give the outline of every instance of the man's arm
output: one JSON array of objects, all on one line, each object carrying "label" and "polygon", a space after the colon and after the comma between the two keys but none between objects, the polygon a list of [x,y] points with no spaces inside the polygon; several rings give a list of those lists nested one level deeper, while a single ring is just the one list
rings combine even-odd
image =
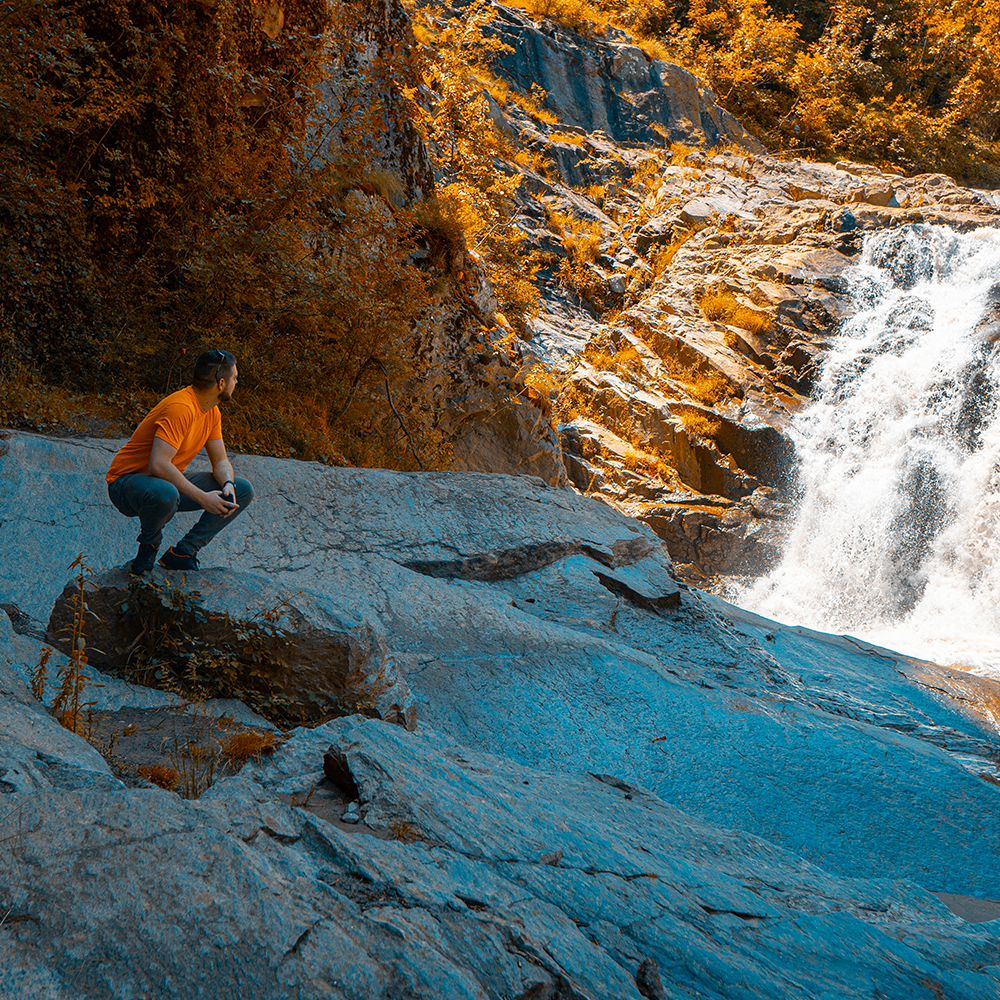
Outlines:
[{"label": "man's arm", "polygon": [[233,482],[233,500],[235,500],[235,488],[233,468],[228,458],[223,439],[216,439],[207,441],[205,448],[212,465],[213,474],[218,482],[223,485],[229,482]]},{"label": "man's arm", "polygon": [[172,463],[172,459],[178,450],[160,437],[154,437],[148,469],[150,475],[164,480],[174,485],[181,494],[195,501],[205,510],[218,515],[226,516],[236,509],[225,504],[219,491],[206,492],[201,490],[183,475]]}]

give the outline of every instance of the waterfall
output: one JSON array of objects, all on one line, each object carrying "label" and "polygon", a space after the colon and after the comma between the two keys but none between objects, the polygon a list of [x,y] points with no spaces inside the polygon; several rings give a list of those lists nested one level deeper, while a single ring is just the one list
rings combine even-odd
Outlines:
[{"label": "waterfall", "polygon": [[813,403],[794,420],[791,430],[799,459],[799,510],[780,563],[769,576],[740,592],[738,602],[778,621],[860,636],[903,652],[1000,678],[1000,278],[1000,230],[984,229],[963,235],[943,227],[909,226],[868,236],[860,263],[847,276],[855,310],[831,346]]}]

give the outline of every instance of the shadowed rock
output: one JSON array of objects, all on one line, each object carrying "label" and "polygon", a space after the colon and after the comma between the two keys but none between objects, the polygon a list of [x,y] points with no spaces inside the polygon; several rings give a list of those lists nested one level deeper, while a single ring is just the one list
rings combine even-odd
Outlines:
[{"label": "shadowed rock", "polygon": [[[367,626],[339,632],[309,619],[286,595],[259,578],[243,573],[212,570],[182,580],[156,569],[149,579],[139,581],[124,570],[111,570],[86,581],[84,595],[86,603],[85,626],[89,663],[102,671],[134,681],[145,675],[128,665],[144,649],[154,657],[158,651],[142,641],[150,633],[176,643],[191,642],[221,655],[245,653],[252,644],[254,659],[246,670],[260,676],[261,691],[279,703],[282,716],[291,719],[312,719],[334,710],[354,710],[364,702],[377,717],[414,728],[416,721],[412,696],[382,638]],[[76,605],[77,583],[70,582],[55,603],[48,623],[47,640],[68,655]],[[253,684],[250,678],[233,677],[235,683]],[[216,696],[232,696],[232,692],[221,691]]]}]

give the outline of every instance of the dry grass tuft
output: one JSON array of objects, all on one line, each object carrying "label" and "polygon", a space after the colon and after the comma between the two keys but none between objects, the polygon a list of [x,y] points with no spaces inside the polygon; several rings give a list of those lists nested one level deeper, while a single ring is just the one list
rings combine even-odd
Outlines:
[{"label": "dry grass tuft", "polygon": [[136,772],[138,777],[168,791],[174,791],[179,783],[180,777],[176,769],[161,765],[155,764],[140,766]]},{"label": "dry grass tuft", "polygon": [[584,357],[596,370],[610,371],[623,377],[641,376],[645,374],[639,352],[632,344],[624,342],[617,350],[610,346],[601,346],[590,342],[585,349]]},{"label": "dry grass tuft", "polygon": [[713,371],[709,372],[695,371],[688,382],[692,395],[709,405],[713,405],[734,395],[732,384],[722,375]]},{"label": "dry grass tuft", "polygon": [[587,136],[574,133],[557,131],[550,133],[547,137],[550,142],[568,144],[578,146],[582,146],[585,142]]},{"label": "dry grass tuft", "polygon": [[740,304],[729,291],[709,292],[700,300],[700,307],[704,316],[711,321],[725,323],[758,335],[766,334],[772,328],[773,320],[770,314]]},{"label": "dry grass tuft", "polygon": [[694,230],[681,229],[676,232],[670,244],[653,254],[650,263],[655,279],[660,277],[669,267],[677,253],[690,239],[694,234]]},{"label": "dry grass tuft", "polygon": [[676,62],[676,58],[672,56],[670,50],[661,42],[654,38],[641,37],[636,39],[636,44],[649,60],[658,60],[666,62]]},{"label": "dry grass tuft", "polygon": [[520,8],[536,18],[551,20],[589,37],[608,26],[609,22],[607,15],[586,0],[513,0],[512,5]]},{"label": "dry grass tuft", "polygon": [[267,732],[245,731],[231,735],[221,745],[220,756],[228,762],[231,771],[236,771],[250,759],[260,762],[262,754],[271,754],[280,746],[273,733]]},{"label": "dry grass tuft", "polygon": [[703,414],[691,411],[685,411],[680,414],[681,423],[689,434],[709,441],[717,434],[721,427],[721,421],[711,419]]},{"label": "dry grass tuft", "polygon": [[419,830],[414,824],[406,821],[396,820],[391,823],[390,829],[395,839],[404,843],[412,843],[419,839]]},{"label": "dry grass tuft", "polygon": [[664,459],[642,447],[638,447],[633,441],[628,447],[623,456],[623,461],[626,468],[652,477],[656,477],[665,483],[670,482],[676,473]]}]

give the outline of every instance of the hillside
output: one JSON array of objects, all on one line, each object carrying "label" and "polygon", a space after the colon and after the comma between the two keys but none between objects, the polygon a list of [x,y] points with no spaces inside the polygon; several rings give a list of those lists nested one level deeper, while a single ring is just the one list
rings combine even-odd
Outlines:
[{"label": "hillside", "polygon": [[[555,20],[541,19],[541,9],[460,4],[417,11],[416,30],[426,51],[442,41],[466,58],[458,64],[441,59],[427,78],[447,97],[449,85],[481,89],[462,152],[484,151],[489,177],[508,177],[512,184],[503,249],[517,245],[539,296],[533,307],[502,301],[502,290],[513,265],[503,255],[485,261],[501,300],[496,321],[558,431],[567,473],[574,486],[644,520],[665,539],[686,580],[715,588],[759,574],[776,561],[794,499],[794,446],[787,427],[812,394],[831,338],[856,307],[846,276],[861,259],[866,237],[900,227],[938,225],[962,232],[997,222],[995,195],[960,186],[944,173],[912,174],[843,159],[831,164],[767,153],[687,70],[656,58],[664,52],[637,38],[545,8]],[[443,171],[440,194],[464,207],[480,189],[469,176]],[[436,90],[423,96],[433,106]]]},{"label": "hillside", "polygon": [[[966,3],[567,0],[78,2],[1,2],[11,52],[0,68],[0,153],[9,180],[0,207],[0,1000],[451,1000],[848,1000],[986,1000],[1000,988],[1000,673],[973,657],[995,642],[1000,480],[1000,222],[996,11]],[[187,382],[191,357],[217,343],[238,354],[241,385],[222,416],[236,473],[253,481],[257,499],[202,555],[201,573],[128,574],[136,527],[110,507],[103,477],[111,458],[155,399]],[[784,621],[802,621],[800,596],[822,604],[824,633],[737,607],[755,579]],[[935,632],[942,654],[895,652],[917,632]],[[882,615],[894,640],[856,638]],[[167,527],[168,544],[188,526],[184,513]]]}]

